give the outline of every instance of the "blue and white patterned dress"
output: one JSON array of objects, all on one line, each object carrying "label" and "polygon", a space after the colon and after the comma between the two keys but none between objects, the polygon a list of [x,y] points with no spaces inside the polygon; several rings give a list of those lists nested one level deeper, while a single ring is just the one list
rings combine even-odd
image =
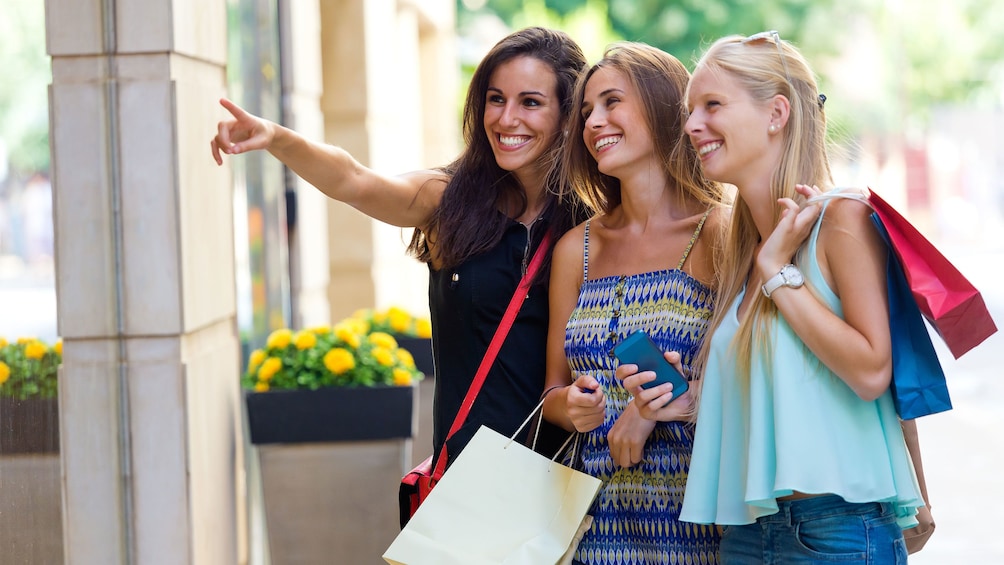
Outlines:
[{"label": "blue and white patterned dress", "polygon": [[606,436],[632,396],[613,375],[618,363],[610,350],[634,330],[644,330],[663,351],[679,351],[687,375],[705,334],[713,308],[711,289],[681,270],[704,223],[703,218],[676,268],[626,276],[612,276],[590,280],[588,276],[589,222],[585,227],[583,271],[584,280],[576,306],[566,327],[565,351],[575,378],[584,373],[596,378],[606,396],[606,412],[603,424],[585,435],[578,452],[581,459],[571,464],[604,482],[590,511],[594,521],[579,546],[575,560],[588,565],[629,564],[717,564],[719,537],[717,527],[679,522],[693,442],[693,425],[680,422],[658,422],[647,441],[642,462],[630,468],[616,468],[611,458]]}]

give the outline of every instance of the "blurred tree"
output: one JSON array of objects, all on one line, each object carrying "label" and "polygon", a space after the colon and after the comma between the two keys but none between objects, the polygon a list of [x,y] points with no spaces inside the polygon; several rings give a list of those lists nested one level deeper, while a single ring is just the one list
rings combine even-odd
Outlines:
[{"label": "blurred tree", "polygon": [[[819,29],[833,30],[859,10],[861,0],[837,2],[832,0],[684,0],[673,2],[662,0],[493,0],[487,1],[457,0],[460,27],[478,13],[492,12],[512,27],[518,27],[517,22],[527,10],[540,12],[543,8],[561,18],[568,18],[583,10],[603,15],[614,35],[625,39],[645,42],[669,52],[690,66],[705,46],[718,37],[730,34],[750,34],[769,29],[777,29],[784,38],[800,43],[802,35],[817,37],[806,54],[820,50],[831,53],[837,40],[832,34],[824,34],[824,41],[818,39]],[[822,24],[822,29],[811,24]]]},{"label": "blurred tree", "polygon": [[37,171],[49,171],[49,155],[47,86],[51,81],[51,70],[45,47],[45,3],[37,0],[5,0],[0,25],[0,66],[5,77],[0,84],[0,146],[5,145],[11,173],[24,176]]},{"label": "blurred tree", "polygon": [[[694,60],[712,40],[727,34],[750,34],[774,28],[800,48],[819,75],[822,91],[833,95],[828,114],[835,129],[849,135],[864,130],[887,132],[925,123],[933,106],[948,103],[976,103],[982,107],[999,108],[1004,99],[1004,6],[999,0],[840,0],[644,0],[457,0],[459,25],[462,33],[466,24],[490,12],[512,28],[533,24],[554,25],[566,30],[581,43],[592,61],[602,49],[590,43],[596,38],[605,42],[618,38],[641,41],[660,47],[692,68]],[[590,21],[576,30],[569,27],[569,21]],[[607,29],[608,33],[590,34],[589,29]]]},{"label": "blurred tree", "polygon": [[914,116],[924,121],[927,117],[926,111],[932,104],[951,103],[972,103],[999,108],[1004,101],[1004,22],[1004,4],[998,0],[955,0],[951,3],[932,0],[881,3],[876,26],[895,67],[896,91]]}]

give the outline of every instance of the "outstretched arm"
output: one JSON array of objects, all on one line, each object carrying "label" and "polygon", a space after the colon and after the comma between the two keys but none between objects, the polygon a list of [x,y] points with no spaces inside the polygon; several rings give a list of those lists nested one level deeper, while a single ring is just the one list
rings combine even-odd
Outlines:
[{"label": "outstretched arm", "polygon": [[347,152],[337,147],[311,141],[292,130],[249,113],[225,97],[219,102],[232,116],[219,122],[217,134],[211,141],[212,154],[218,165],[223,163],[223,155],[236,155],[256,150],[266,150],[302,178],[328,196],[350,205],[373,218],[400,227],[425,227],[439,203],[448,177],[436,171],[417,171],[396,176],[382,175],[362,165]]}]

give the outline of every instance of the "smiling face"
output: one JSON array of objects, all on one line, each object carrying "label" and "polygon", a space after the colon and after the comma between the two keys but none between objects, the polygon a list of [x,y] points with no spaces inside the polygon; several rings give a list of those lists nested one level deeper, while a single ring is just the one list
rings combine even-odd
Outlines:
[{"label": "smiling face", "polygon": [[597,162],[600,172],[624,180],[635,171],[648,168],[654,160],[654,145],[645,115],[642,101],[634,86],[622,72],[609,68],[601,67],[590,76],[584,90],[582,113],[584,124],[582,134],[583,140],[589,152]]},{"label": "smiling face", "polygon": [[699,67],[693,74],[688,90],[687,104],[690,114],[684,128],[700,157],[704,173],[710,179],[740,186],[768,181],[779,157],[779,143],[770,143],[777,131],[770,131],[773,116],[770,104],[758,102],[728,73],[714,71],[706,67]]},{"label": "smiling face", "polygon": [[486,133],[497,163],[503,169],[514,173],[526,189],[542,186],[544,174],[551,165],[546,156],[558,138],[560,118],[560,102],[557,97],[557,80],[554,73],[548,65],[534,57],[520,56],[500,64],[492,74],[485,94],[486,102],[483,120]]}]

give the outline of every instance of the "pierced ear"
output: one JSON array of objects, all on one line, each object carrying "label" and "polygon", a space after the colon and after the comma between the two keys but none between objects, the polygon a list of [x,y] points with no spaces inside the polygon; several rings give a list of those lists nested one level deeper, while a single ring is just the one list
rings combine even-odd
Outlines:
[{"label": "pierced ear", "polygon": [[771,102],[771,123],[776,124],[779,129],[783,128],[787,123],[790,113],[790,101],[784,96],[779,94],[774,96]]}]

